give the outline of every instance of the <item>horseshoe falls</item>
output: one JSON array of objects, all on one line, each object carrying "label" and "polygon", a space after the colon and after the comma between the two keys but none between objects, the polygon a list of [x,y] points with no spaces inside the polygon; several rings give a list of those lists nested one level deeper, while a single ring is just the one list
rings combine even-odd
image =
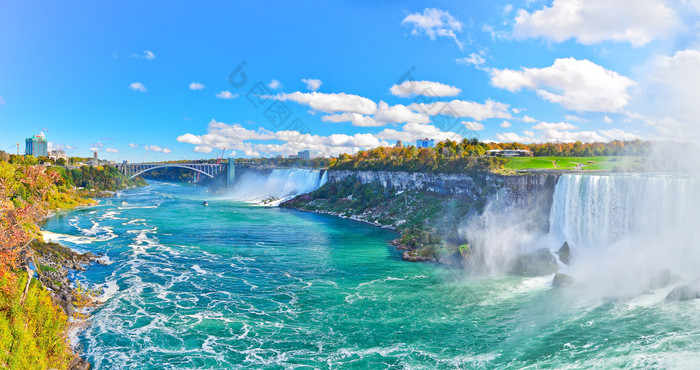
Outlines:
[{"label": "horseshoe falls", "polygon": [[108,265],[95,265],[72,276],[80,282],[102,289],[101,304],[91,315],[89,326],[74,338],[96,369],[265,368],[408,368],[697,368],[700,364],[700,319],[698,301],[669,302],[664,299],[672,287],[649,284],[659,269],[667,269],[688,284],[698,277],[693,265],[697,263],[697,180],[662,175],[560,176],[554,194],[549,235],[542,236],[542,246],[555,251],[565,240],[571,244],[572,264],[561,268],[582,284],[568,289],[551,289],[552,275],[528,278],[508,275],[478,276],[436,264],[406,262],[388,242],[398,234],[349,220],[271,207],[259,207],[247,201],[273,196],[283,197],[312,188],[324,181],[322,173],[288,171],[240,178],[230,195],[214,198],[201,187],[154,182],[147,187],[125,191],[90,208],[74,210],[49,219],[43,227],[63,243],[78,250],[105,254]]},{"label": "horseshoe falls", "polygon": [[306,169],[292,168],[290,169],[275,169],[259,171],[248,169],[241,171],[237,174],[236,180],[232,187],[227,190],[225,197],[235,200],[257,203],[263,202],[270,205],[274,205],[298,195],[310,192],[318,188],[327,182],[327,171],[323,170],[314,170]]}]

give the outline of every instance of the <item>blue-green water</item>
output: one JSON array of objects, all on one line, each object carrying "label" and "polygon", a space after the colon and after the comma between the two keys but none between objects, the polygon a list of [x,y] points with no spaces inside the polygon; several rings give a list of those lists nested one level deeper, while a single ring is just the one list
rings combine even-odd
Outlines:
[{"label": "blue-green water", "polygon": [[[551,276],[536,278],[496,277],[467,277],[461,272],[426,264],[407,263],[388,243],[396,234],[347,220],[269,207],[258,207],[226,200],[214,200],[201,188],[158,183],[125,192],[116,198],[103,200],[99,206],[73,211],[49,220],[43,228],[58,235],[62,242],[79,250],[106,254],[112,263],[106,266],[94,265],[74,278],[105,289],[104,302],[91,316],[89,327],[78,335],[79,346],[96,369],[133,368],[456,368],[646,367],[697,368],[700,364],[700,317],[697,302],[666,304],[663,291],[625,299],[586,299],[550,289]],[[210,200],[208,208],[201,205],[203,199]]]}]

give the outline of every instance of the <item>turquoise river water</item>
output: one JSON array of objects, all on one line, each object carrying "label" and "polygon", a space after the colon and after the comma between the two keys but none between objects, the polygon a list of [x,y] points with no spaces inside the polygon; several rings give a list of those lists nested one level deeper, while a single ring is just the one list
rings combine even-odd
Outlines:
[{"label": "turquoise river water", "polygon": [[700,319],[697,302],[666,303],[664,290],[622,299],[584,298],[551,289],[551,277],[523,278],[508,276],[473,277],[432,264],[404,262],[388,242],[397,234],[353,221],[271,207],[262,207],[213,197],[200,187],[155,182],[146,187],[128,190],[93,207],[73,211],[51,218],[44,226],[48,236],[78,250],[106,254],[109,265],[93,265],[73,278],[103,290],[102,303],[91,315],[90,325],[73,339],[96,369],[247,368],[558,368],[565,367],[586,368],[698,368],[700,364]]}]

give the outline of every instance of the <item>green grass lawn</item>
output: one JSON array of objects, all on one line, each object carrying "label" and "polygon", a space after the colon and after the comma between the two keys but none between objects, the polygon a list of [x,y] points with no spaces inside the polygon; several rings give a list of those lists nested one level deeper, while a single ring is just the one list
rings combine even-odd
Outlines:
[{"label": "green grass lawn", "polygon": [[626,169],[635,167],[641,163],[641,157],[600,156],[598,157],[517,157],[509,158],[509,162],[505,164],[505,168],[515,170],[538,169],[551,169],[574,170],[579,164],[582,170],[604,170],[611,171],[617,169]]}]

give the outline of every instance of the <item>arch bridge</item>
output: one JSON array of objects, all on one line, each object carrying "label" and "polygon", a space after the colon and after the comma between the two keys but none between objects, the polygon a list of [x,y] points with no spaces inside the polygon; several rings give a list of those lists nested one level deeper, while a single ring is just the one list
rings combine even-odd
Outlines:
[{"label": "arch bridge", "polygon": [[227,184],[232,184],[235,174],[234,164],[232,159],[221,163],[130,163],[118,164],[117,166],[121,173],[130,178],[133,178],[149,171],[162,168],[183,168],[191,170],[212,178],[221,173],[225,172],[228,174],[227,179]]}]

